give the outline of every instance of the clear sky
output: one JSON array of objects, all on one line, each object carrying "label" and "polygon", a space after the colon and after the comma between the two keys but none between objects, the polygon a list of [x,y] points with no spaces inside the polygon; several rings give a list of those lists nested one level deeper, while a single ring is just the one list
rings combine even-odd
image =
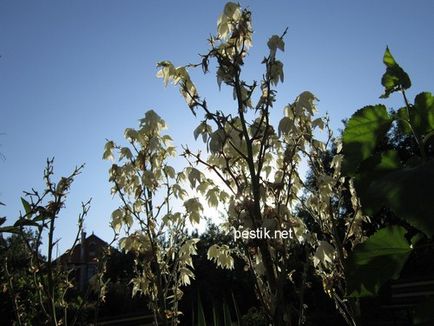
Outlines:
[{"label": "clear sky", "polygon": [[[192,129],[200,122],[193,117],[176,89],[172,87],[164,88],[161,81],[155,77],[157,62],[169,58],[176,66],[199,61],[198,53],[205,53],[208,47],[206,40],[216,29],[216,20],[223,8],[225,1],[132,1],[109,0],[36,1],[0,0],[0,149],[6,160],[0,160],[0,199],[7,207],[0,206],[0,216],[6,216],[12,220],[19,214],[21,191],[43,188],[42,174],[47,157],[55,156],[55,172],[58,177],[70,173],[77,164],[86,163],[85,169],[73,185],[66,207],[59,222],[56,237],[61,238],[60,251],[71,245],[81,201],[94,198],[86,226],[87,232],[93,232],[108,241],[112,233],[108,227],[110,214],[119,202],[111,198],[107,172],[110,164],[101,159],[106,138],[121,140],[125,127],[135,127],[148,109],[152,108],[165,119],[177,146],[193,143]],[[253,11],[254,44],[246,64],[246,79],[260,79],[262,72],[261,59],[267,54],[266,41],[272,34],[281,34],[287,26],[286,52],[280,56],[285,65],[285,83],[279,89],[279,101],[275,107],[275,117],[280,115],[285,104],[292,101],[301,91],[310,90],[320,99],[318,106],[321,113],[329,112],[334,129],[342,127],[341,121],[357,109],[368,104],[384,103],[389,107],[401,104],[397,95],[387,102],[378,98],[382,91],[380,80],[384,70],[381,58],[388,44],[395,58],[412,78],[413,86],[408,95],[413,98],[419,91],[434,91],[434,2],[430,0],[407,1],[289,0],[284,1],[241,1],[241,6],[247,6]],[[231,95],[224,88],[219,93],[214,73],[203,78],[198,71],[191,76],[198,82],[198,91],[217,107],[231,105]]]}]

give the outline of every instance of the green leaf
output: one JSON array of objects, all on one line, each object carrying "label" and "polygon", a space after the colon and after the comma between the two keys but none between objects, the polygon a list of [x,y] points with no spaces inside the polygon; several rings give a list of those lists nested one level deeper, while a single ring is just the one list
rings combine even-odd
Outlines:
[{"label": "green leaf", "polygon": [[34,222],[38,222],[43,221],[50,217],[48,213],[45,211],[43,212],[42,212],[38,215],[33,218],[32,221]]},{"label": "green leaf", "polygon": [[199,291],[197,293],[198,306],[197,307],[198,318],[198,322],[197,326],[206,326],[206,321],[204,312],[201,297]]},{"label": "green leaf", "polygon": [[371,215],[381,208],[382,200],[374,200],[377,196],[376,192],[371,192],[369,187],[372,182],[384,176],[390,172],[398,170],[402,167],[399,156],[397,151],[393,150],[375,154],[374,155],[361,163],[358,175],[354,179],[355,187],[362,203],[362,207],[366,214]]},{"label": "green leaf", "polygon": [[232,321],[231,316],[230,309],[225,300],[223,303],[223,312],[224,326],[232,326]]},{"label": "green leaf", "polygon": [[32,226],[38,227],[40,226],[36,221],[32,220],[24,219],[25,218],[20,218],[14,223],[13,227],[17,227]]},{"label": "green leaf", "polygon": [[387,46],[383,59],[383,61],[387,68],[382,78],[382,84],[385,88],[385,91],[381,98],[387,98],[392,93],[398,91],[407,89],[411,87],[411,81],[409,77],[405,71],[397,64],[390,51]]},{"label": "green leaf", "polygon": [[409,111],[410,115],[410,120],[414,130],[420,136],[426,135],[434,130],[434,96],[428,92],[424,92],[417,95],[415,99],[415,103],[413,107],[411,107]]},{"label": "green leaf", "polygon": [[409,117],[408,110],[405,106],[397,111],[396,110],[395,116],[396,122],[397,120],[398,127],[403,133],[407,135],[411,135],[412,131],[410,125],[410,121]]},{"label": "green leaf", "polygon": [[361,162],[371,156],[379,142],[379,141],[383,139],[390,127],[392,120],[384,105],[377,105],[375,106],[367,106],[354,113],[347,123],[343,135],[343,155],[344,153],[343,169],[344,173],[352,175],[356,172]]},{"label": "green leaf", "polygon": [[31,217],[31,214],[32,212],[30,204],[23,198],[21,196],[21,201],[24,208],[26,217],[29,218]]},{"label": "green leaf", "polygon": [[237,319],[238,325],[241,325],[241,314],[239,310],[238,304],[235,298],[233,291],[231,292],[232,300],[234,307]]},{"label": "green leaf", "polygon": [[430,161],[421,165],[414,167],[397,170],[389,173],[383,177],[376,180],[370,185],[371,198],[375,199],[383,205],[390,208],[395,214],[423,232],[432,237],[434,234],[434,202],[432,198],[432,191],[434,183],[434,161]]},{"label": "green leaf", "polygon": [[351,297],[363,297],[376,295],[383,284],[389,280],[397,278],[412,249],[405,237],[406,230],[402,227],[398,226],[391,226],[379,230],[364,242],[356,246],[347,261],[346,268],[347,294]]},{"label": "green leaf", "polygon": [[0,234],[3,233],[7,233],[20,234],[20,232],[21,232],[19,228],[14,226],[8,226],[4,227],[0,227]]},{"label": "green leaf", "polygon": [[214,302],[212,307],[213,317],[213,324],[214,326],[218,326],[221,325],[220,320],[220,315],[221,314],[217,313],[217,306],[215,302]]}]

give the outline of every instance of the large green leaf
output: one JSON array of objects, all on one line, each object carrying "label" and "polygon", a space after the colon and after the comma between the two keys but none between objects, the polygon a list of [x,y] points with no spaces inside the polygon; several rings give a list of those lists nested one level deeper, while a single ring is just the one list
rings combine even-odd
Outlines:
[{"label": "large green leaf", "polygon": [[412,134],[412,130],[411,129],[408,111],[407,107],[403,107],[401,108],[395,112],[395,117],[399,130],[403,133],[407,135],[411,135]]},{"label": "large green leaf", "polygon": [[432,193],[434,185],[434,161],[430,161],[415,167],[402,169],[389,173],[383,177],[372,182],[369,190],[374,198],[385,206],[390,207],[395,214],[423,232],[430,236],[434,236],[434,202]]},{"label": "large green leaf", "polygon": [[344,173],[352,175],[356,172],[360,163],[372,155],[379,141],[384,138],[392,122],[392,118],[388,113],[386,107],[383,105],[377,105],[375,106],[368,106],[361,109],[354,113],[348,121],[343,134],[343,151],[344,155],[343,168]]},{"label": "large green leaf", "polygon": [[413,128],[420,137],[434,131],[434,97],[430,92],[425,92],[417,95],[415,99],[415,103],[413,107],[409,110],[410,114],[410,120]]},{"label": "large green leaf", "polygon": [[374,214],[377,210],[381,208],[382,202],[381,200],[375,200],[376,194],[371,193],[369,186],[374,181],[390,172],[394,171],[402,167],[398,153],[394,150],[390,150],[385,152],[375,154],[363,162],[360,166],[359,172],[354,179],[357,193],[360,198],[364,212],[369,215]]},{"label": "large green leaf", "polygon": [[230,309],[225,300],[223,303],[223,316],[224,326],[232,326],[232,321]]},{"label": "large green leaf", "polygon": [[383,284],[388,280],[397,278],[411,251],[411,247],[405,237],[406,230],[402,227],[398,226],[391,226],[386,228],[381,229],[361,244],[357,245],[348,259],[346,266],[347,296],[356,297],[363,297],[376,295]]},{"label": "large green leaf", "polygon": [[214,326],[218,326],[221,325],[220,318],[220,313],[217,312],[218,307],[217,306],[215,302],[214,302],[212,307],[213,317],[213,324]]},{"label": "large green leaf", "polygon": [[232,299],[236,315],[237,319],[238,326],[239,325],[241,325],[241,315],[239,309],[238,304],[236,300],[233,292],[230,294],[232,295]]},{"label": "large green leaf", "polygon": [[204,312],[201,297],[199,291],[197,293],[197,298],[198,302],[197,303],[197,307],[198,321],[197,326],[206,326],[206,321]]},{"label": "large green leaf", "polygon": [[407,73],[397,64],[390,51],[387,46],[383,59],[383,61],[386,66],[386,71],[382,77],[382,84],[385,88],[385,91],[381,98],[386,98],[392,93],[401,90],[407,89],[411,87],[411,81]]}]

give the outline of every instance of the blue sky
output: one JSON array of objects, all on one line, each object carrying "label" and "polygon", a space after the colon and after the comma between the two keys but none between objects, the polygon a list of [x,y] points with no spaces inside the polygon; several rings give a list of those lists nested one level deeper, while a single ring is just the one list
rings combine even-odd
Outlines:
[{"label": "blue sky", "polygon": [[[121,140],[125,127],[135,127],[148,109],[153,109],[165,119],[177,146],[194,143],[192,131],[200,121],[193,117],[175,87],[164,88],[161,81],[155,77],[157,61],[169,59],[176,65],[199,62],[198,53],[205,53],[208,47],[206,40],[216,29],[216,19],[224,7],[225,1],[116,1],[112,0],[38,1],[0,0],[0,150],[7,158],[0,161],[0,200],[8,206],[0,208],[0,214],[13,220],[21,209],[19,199],[23,190],[43,189],[42,174],[47,157],[55,156],[55,172],[58,177],[68,174],[77,164],[86,163],[85,169],[73,185],[66,207],[59,222],[56,237],[61,238],[60,251],[64,250],[72,243],[80,202],[92,197],[93,201],[86,227],[87,232],[94,232],[106,240],[110,239],[109,216],[119,202],[111,198],[107,171],[110,164],[101,159],[106,138]],[[418,92],[434,90],[434,2],[430,0],[408,1],[322,1],[295,0],[291,1],[242,1],[240,5],[249,7],[253,11],[254,45],[246,62],[245,79],[260,79],[262,72],[261,60],[267,52],[266,41],[272,34],[281,34],[287,26],[286,53],[279,55],[285,65],[285,83],[279,87],[279,99],[273,114],[277,119],[285,104],[292,101],[300,91],[311,90],[320,100],[318,107],[321,113],[329,112],[334,129],[342,127],[340,121],[362,106],[379,103],[392,107],[402,104],[398,95],[387,101],[378,98],[382,91],[380,81],[383,71],[382,56],[387,44],[399,63],[409,73],[414,85],[408,94],[412,99]],[[214,73],[203,77],[199,71],[191,73],[201,93],[216,107],[231,105],[231,93],[223,88],[219,93]]]}]

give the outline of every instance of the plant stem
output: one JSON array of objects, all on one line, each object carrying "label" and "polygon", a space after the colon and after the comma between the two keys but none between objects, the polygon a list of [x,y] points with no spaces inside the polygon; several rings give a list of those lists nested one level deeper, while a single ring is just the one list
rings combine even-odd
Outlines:
[{"label": "plant stem", "polygon": [[424,147],[424,144],[421,138],[416,132],[413,127],[411,116],[411,106],[408,100],[404,89],[402,87],[401,92],[403,96],[407,111],[407,112],[409,119],[409,125],[416,142],[419,148],[420,154],[423,160],[426,161],[426,155]]}]

